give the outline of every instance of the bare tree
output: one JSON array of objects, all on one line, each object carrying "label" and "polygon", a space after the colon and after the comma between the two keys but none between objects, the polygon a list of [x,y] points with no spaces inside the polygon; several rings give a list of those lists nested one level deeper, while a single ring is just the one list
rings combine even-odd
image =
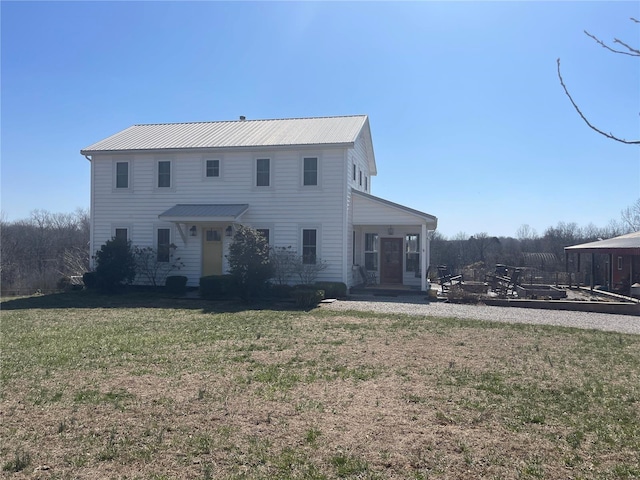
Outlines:
[{"label": "bare tree", "polygon": [[[557,72],[561,85],[574,108],[585,123],[592,129],[598,133],[610,139],[627,144],[640,144],[640,140],[627,140],[615,135],[612,133],[608,133],[593,125],[583,113],[569,92],[561,74],[560,63],[560,57],[557,60]],[[604,48],[611,52],[636,58],[640,58],[640,50],[614,37],[613,44],[621,45],[622,49],[613,48],[597,37],[585,30],[584,33]],[[638,24],[640,21],[634,18],[629,19]]]},{"label": "bare tree", "polygon": [[640,231],[640,197],[634,204],[624,209],[621,213],[622,219],[624,226],[629,228],[631,232],[635,232]]}]

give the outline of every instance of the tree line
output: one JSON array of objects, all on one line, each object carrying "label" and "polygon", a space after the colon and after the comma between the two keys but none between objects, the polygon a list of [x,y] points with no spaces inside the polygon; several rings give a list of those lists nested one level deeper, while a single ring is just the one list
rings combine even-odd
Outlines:
[{"label": "tree line", "polygon": [[57,289],[62,281],[76,275],[82,275],[89,267],[89,243],[90,219],[88,210],[79,209],[72,213],[52,213],[45,210],[34,210],[27,219],[10,222],[0,218],[0,282],[3,294],[24,294]]}]

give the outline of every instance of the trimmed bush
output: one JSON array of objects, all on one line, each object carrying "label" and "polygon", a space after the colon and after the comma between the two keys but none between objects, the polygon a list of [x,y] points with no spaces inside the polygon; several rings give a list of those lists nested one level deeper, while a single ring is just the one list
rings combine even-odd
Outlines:
[{"label": "trimmed bush", "polygon": [[296,307],[301,308],[312,308],[317,306],[324,298],[324,292],[323,290],[307,288],[299,288],[293,290],[293,298],[294,298]]},{"label": "trimmed bush", "polygon": [[272,297],[282,299],[287,298],[291,298],[294,289],[292,286],[284,284],[280,285],[280,284],[270,285],[270,292]]},{"label": "trimmed bush", "polygon": [[95,271],[91,271],[93,272],[85,272],[83,275],[83,280],[84,284],[87,289],[96,289],[98,286],[98,279],[97,275]]},{"label": "trimmed bush", "polygon": [[186,292],[187,276],[175,275],[173,276],[167,276],[165,283],[165,287],[168,292],[175,294],[182,294]]},{"label": "trimmed bush", "polygon": [[325,298],[345,298],[347,295],[347,287],[345,283],[339,282],[316,282],[314,285],[315,288],[320,289],[325,291]]},{"label": "trimmed bush", "polygon": [[217,300],[235,298],[238,294],[238,286],[236,278],[231,275],[211,275],[211,276],[200,277],[200,297],[208,299],[215,299]]}]

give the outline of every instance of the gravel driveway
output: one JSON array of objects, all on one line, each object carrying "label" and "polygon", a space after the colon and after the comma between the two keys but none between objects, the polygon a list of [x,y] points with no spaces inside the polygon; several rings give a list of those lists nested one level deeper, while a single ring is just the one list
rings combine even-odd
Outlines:
[{"label": "gravel driveway", "polygon": [[594,329],[632,334],[640,334],[640,317],[635,316],[571,311],[549,310],[526,308],[454,304],[439,302],[428,302],[420,297],[407,296],[401,297],[377,297],[361,295],[352,297],[348,300],[341,300],[330,303],[322,304],[322,308],[333,310],[354,310],[388,314],[399,313],[415,315],[461,318],[512,323],[537,324],[544,324],[587,329]]}]

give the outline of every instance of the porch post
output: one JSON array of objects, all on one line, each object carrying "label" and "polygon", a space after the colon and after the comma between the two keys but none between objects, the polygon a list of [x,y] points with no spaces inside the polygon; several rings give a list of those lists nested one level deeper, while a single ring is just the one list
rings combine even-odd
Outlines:
[{"label": "porch post", "polygon": [[421,227],[421,253],[422,253],[420,257],[421,261],[421,291],[426,291],[426,287],[427,265],[429,265],[428,257],[430,253],[429,243],[429,239],[427,237],[427,230],[426,223],[423,223]]}]

